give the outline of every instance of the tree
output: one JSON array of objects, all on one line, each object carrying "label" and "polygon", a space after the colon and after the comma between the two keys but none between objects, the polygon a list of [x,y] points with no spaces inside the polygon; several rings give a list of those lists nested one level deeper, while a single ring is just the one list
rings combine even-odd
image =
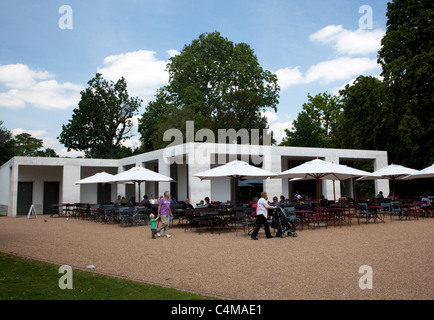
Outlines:
[{"label": "tree", "polygon": [[50,148],[46,148],[45,150],[41,151],[36,151],[35,154],[36,157],[52,157],[50,158],[56,157],[54,158],[60,157],[55,153],[54,149]]},{"label": "tree", "polygon": [[95,77],[88,82],[89,87],[81,92],[81,99],[79,103],[78,108],[74,109],[72,118],[67,125],[62,125],[62,131],[58,138],[68,149],[80,150],[99,158],[108,158],[113,159],[117,150],[121,147],[121,143],[131,137],[130,133],[133,125],[131,120],[133,116],[137,114],[142,101],[138,98],[130,98],[127,89],[127,83],[123,77],[115,83],[111,81],[109,82],[103,79],[101,74],[97,73]]},{"label": "tree", "polygon": [[277,76],[261,67],[252,49],[245,43],[236,44],[221,36],[219,32],[202,34],[190,44],[185,46],[179,55],[171,58],[167,66],[169,77],[169,84],[159,89],[154,101],[149,103],[139,125],[139,129],[145,149],[152,149],[163,147],[168,143],[162,142],[162,136],[166,128],[175,128],[184,130],[186,120],[195,121],[195,129],[209,128],[217,135],[217,130],[222,128],[243,129],[267,129],[267,119],[260,114],[269,109],[276,111],[280,89],[277,83]]},{"label": "tree", "polygon": [[281,146],[317,147],[333,147],[337,144],[334,138],[334,134],[336,129],[338,118],[341,112],[341,104],[339,98],[326,92],[312,96],[308,93],[308,102],[303,104],[303,111],[299,113],[297,120],[294,121],[292,130],[286,129],[285,131],[287,136],[282,141]]},{"label": "tree", "polygon": [[389,117],[388,110],[384,105],[385,97],[385,86],[378,78],[361,76],[356,79],[352,85],[348,85],[340,92],[343,111],[339,117],[335,132],[335,139],[341,148],[353,149],[386,150],[386,142],[389,138],[389,134],[386,123]]},{"label": "tree", "polygon": [[15,152],[16,156],[32,157],[36,156],[37,153],[39,149],[43,147],[43,141],[42,139],[38,139],[34,137],[27,133],[23,133],[16,135],[14,139],[15,141]]},{"label": "tree", "polygon": [[385,102],[388,113],[386,125],[389,134],[386,145],[391,161],[420,168],[431,164],[434,160],[434,128],[432,121],[434,114],[433,104],[434,100],[434,26],[433,22],[434,16],[434,2],[430,0],[394,0],[388,4],[387,15],[387,30],[382,42],[382,47],[379,52],[378,61],[382,66],[384,81],[386,85],[386,97]]},{"label": "tree", "polygon": [[7,161],[15,156],[15,141],[11,132],[4,127],[3,126],[3,121],[0,121],[0,166],[2,165]]},{"label": "tree", "polygon": [[325,147],[324,139],[323,138],[324,134],[324,130],[321,126],[319,122],[315,121],[310,117],[306,111],[301,111],[296,120],[293,121],[293,126],[291,130],[285,128],[286,137],[284,137],[280,145],[281,146],[311,147]]}]

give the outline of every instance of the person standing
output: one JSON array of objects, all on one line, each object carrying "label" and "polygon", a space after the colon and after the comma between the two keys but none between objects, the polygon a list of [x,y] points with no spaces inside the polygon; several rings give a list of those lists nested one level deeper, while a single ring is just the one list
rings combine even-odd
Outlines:
[{"label": "person standing", "polygon": [[163,228],[164,230],[164,237],[170,238],[171,237],[168,233],[170,221],[170,217],[173,217],[170,207],[171,202],[170,199],[170,194],[169,190],[164,192],[164,197],[160,199],[159,203],[157,219],[161,218],[162,225],[157,229],[157,236],[160,237],[160,232]]},{"label": "person standing", "polygon": [[266,192],[262,192],[261,195],[261,200],[260,198],[257,204],[257,206],[256,217],[257,215],[256,222],[256,226],[251,236],[252,240],[258,240],[257,236],[259,231],[262,226],[264,226],[265,231],[266,235],[266,238],[272,238],[267,220],[268,214],[268,209],[276,209],[276,207],[268,205],[268,197]]}]

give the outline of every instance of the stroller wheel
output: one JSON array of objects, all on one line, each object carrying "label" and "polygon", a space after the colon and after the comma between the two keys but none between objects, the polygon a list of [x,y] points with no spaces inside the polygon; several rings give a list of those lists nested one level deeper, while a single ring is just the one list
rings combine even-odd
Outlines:
[{"label": "stroller wheel", "polygon": [[293,237],[295,238],[299,236],[298,235],[297,233],[293,233],[292,236]]}]

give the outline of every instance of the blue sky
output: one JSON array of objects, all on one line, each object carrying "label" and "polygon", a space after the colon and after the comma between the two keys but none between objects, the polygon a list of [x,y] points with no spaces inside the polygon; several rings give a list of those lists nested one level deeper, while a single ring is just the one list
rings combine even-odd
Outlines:
[{"label": "blue sky", "polygon": [[[63,124],[67,123],[79,101],[80,93],[97,71],[106,78],[114,81],[123,76],[127,79],[130,95],[139,96],[144,100],[140,112],[144,111],[147,102],[152,100],[155,90],[168,82],[164,69],[169,58],[203,33],[217,31],[233,42],[249,44],[255,52],[262,67],[277,74],[281,87],[280,100],[277,113],[266,112],[270,125],[279,141],[283,135],[283,129],[290,127],[307,100],[307,95],[328,91],[333,94],[360,74],[378,76],[382,70],[375,62],[386,27],[387,0],[307,0],[303,1],[285,0],[264,1],[252,0],[210,1],[184,0],[95,0],[89,1],[67,0],[58,1],[2,0],[0,6],[0,120],[4,121],[4,126],[15,133],[28,132],[43,140],[45,148],[52,148],[60,155],[77,156],[77,152],[68,153],[56,139]],[[58,26],[63,14],[58,11],[62,5],[69,5],[72,10],[72,29],[64,30]],[[360,6],[372,7],[372,27],[361,29],[359,21],[366,13],[359,13]],[[132,146],[138,141],[136,136],[126,144]]]}]

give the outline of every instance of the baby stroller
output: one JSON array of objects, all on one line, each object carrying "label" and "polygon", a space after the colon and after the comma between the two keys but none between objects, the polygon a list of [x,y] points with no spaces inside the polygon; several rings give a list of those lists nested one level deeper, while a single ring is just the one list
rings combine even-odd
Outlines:
[{"label": "baby stroller", "polygon": [[285,236],[285,232],[288,236],[293,237],[297,237],[296,229],[293,223],[286,217],[285,212],[282,208],[276,208],[273,213],[273,220],[271,226],[272,228],[277,229],[277,231],[276,236],[279,237],[284,238]]}]

